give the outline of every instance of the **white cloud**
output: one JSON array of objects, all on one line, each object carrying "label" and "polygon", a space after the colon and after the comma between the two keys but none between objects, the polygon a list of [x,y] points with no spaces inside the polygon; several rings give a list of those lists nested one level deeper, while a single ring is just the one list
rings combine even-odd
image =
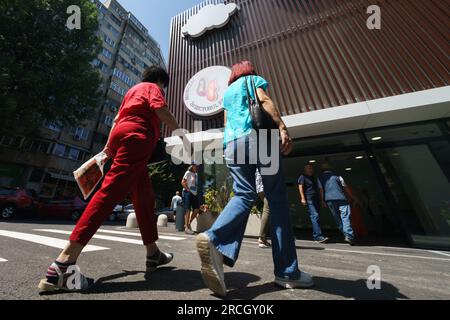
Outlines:
[{"label": "white cloud", "polygon": [[235,3],[230,3],[228,4],[208,5],[202,8],[196,15],[191,17],[185,25],[183,26],[182,31],[183,36],[189,35],[193,37],[199,37],[207,31],[225,26],[229,21],[232,15],[240,9]]}]

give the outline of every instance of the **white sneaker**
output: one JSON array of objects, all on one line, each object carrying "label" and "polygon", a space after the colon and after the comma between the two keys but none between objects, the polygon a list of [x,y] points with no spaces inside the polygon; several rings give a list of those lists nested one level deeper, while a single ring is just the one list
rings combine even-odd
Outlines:
[{"label": "white sneaker", "polygon": [[201,272],[204,282],[208,288],[212,291],[217,295],[221,297],[225,297],[227,292],[224,280],[223,262],[223,258],[222,254],[218,251],[212,243],[206,233],[202,233],[197,236],[196,240],[196,244],[197,248],[201,261]]},{"label": "white sneaker", "polygon": [[314,283],[310,274],[307,273],[302,271],[299,279],[294,280],[281,278],[282,277],[275,277],[275,283],[281,287],[286,289],[305,288],[310,288],[314,286]]}]

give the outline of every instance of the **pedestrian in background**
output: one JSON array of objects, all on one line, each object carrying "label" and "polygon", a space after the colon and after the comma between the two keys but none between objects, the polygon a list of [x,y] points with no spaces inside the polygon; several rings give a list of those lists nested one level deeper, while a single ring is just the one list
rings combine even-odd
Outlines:
[{"label": "pedestrian in background", "polygon": [[353,200],[342,176],[340,176],[333,172],[331,167],[327,162],[321,166],[323,171],[318,181],[321,196],[321,200],[323,207],[329,206],[328,207],[339,229],[345,238],[345,242],[349,243],[350,245],[354,245],[355,235],[351,223],[351,210],[349,201]]},{"label": "pedestrian in background", "polygon": [[298,182],[301,204],[306,207],[309,214],[312,225],[313,233],[313,240],[317,242],[322,243],[326,242],[328,238],[323,236],[322,231],[320,225],[320,217],[319,213],[320,209],[320,196],[319,192],[317,179],[314,175],[314,168],[312,164],[306,164],[304,168],[304,173],[299,177]]},{"label": "pedestrian in background", "polygon": [[267,235],[269,231],[270,221],[270,213],[269,204],[267,199],[264,193],[264,187],[261,175],[258,168],[256,171],[256,191],[258,195],[263,203],[263,209],[262,213],[260,230],[259,234],[258,243],[259,248],[270,248],[271,246],[267,239]]},{"label": "pedestrian in background", "polygon": [[198,192],[198,167],[194,162],[188,169],[185,173],[182,179],[181,183],[183,187],[183,199],[185,214],[185,234],[194,234],[191,228],[191,224],[193,220],[197,217],[200,207],[200,202]]},{"label": "pedestrian in background", "polygon": [[176,191],[176,193],[174,197],[172,198],[171,205],[171,210],[173,210],[175,217],[176,215],[176,211],[177,207],[182,206],[183,204],[183,200],[181,196],[179,191]]}]

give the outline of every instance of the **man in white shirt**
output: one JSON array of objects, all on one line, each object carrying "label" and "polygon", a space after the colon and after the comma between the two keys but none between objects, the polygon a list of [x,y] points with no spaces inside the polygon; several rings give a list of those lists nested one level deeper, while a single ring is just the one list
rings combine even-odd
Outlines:
[{"label": "man in white shirt", "polygon": [[[199,211],[200,205],[198,194],[198,167],[196,164],[192,164],[189,168],[184,175],[181,183],[183,187],[183,198],[185,213],[185,233],[190,234],[194,234],[191,228],[191,224],[193,220],[197,217]],[[190,213],[192,209],[192,214]]]}]

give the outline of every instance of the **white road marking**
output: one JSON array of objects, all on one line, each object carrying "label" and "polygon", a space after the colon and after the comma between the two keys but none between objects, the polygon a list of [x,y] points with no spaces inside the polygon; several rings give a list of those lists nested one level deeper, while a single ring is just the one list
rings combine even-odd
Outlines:
[{"label": "white road marking", "polygon": [[[68,242],[69,241],[65,240],[26,233],[17,232],[2,230],[0,230],[0,236],[4,236],[7,237],[21,240],[35,243],[51,247],[60,249],[64,249]],[[83,249],[84,252],[88,252],[104,250],[108,250],[109,248],[99,246],[89,245]],[[72,232],[68,232],[69,235]]]},{"label": "white road marking", "polygon": [[[363,254],[373,255],[388,256],[423,259],[443,261],[450,261],[450,259],[441,258],[424,256],[409,255],[389,253],[377,252],[366,251],[358,250],[345,250],[341,249],[325,248],[317,246],[311,248],[322,248],[327,251],[342,252],[354,253]],[[271,248],[263,248],[265,249],[258,248],[257,242],[250,242],[244,240],[242,246],[246,247],[259,249],[263,251]],[[450,257],[450,254],[445,253],[437,251],[424,250],[421,252],[430,252],[444,255]],[[251,245],[245,245],[249,243]],[[414,250],[420,250],[419,248]],[[407,249],[409,248],[404,248]]]},{"label": "white road marking", "polygon": [[[141,237],[141,234],[133,232],[116,231],[110,230],[100,229],[97,231],[104,233],[114,234],[121,235],[136,236]],[[160,239],[168,240],[172,240],[176,241],[185,240],[186,238],[171,236],[158,235]]]},{"label": "white road marking", "polygon": [[8,260],[1,258],[0,257],[0,262],[7,262]]},{"label": "white road marking", "polygon": [[[98,239],[112,241],[127,243],[134,244],[143,245],[143,244],[142,240],[131,239],[127,238],[116,237],[112,236],[94,235],[93,238]],[[71,234],[71,232],[69,231],[50,229],[34,229],[34,231],[43,232],[55,233],[60,234]]]},{"label": "white road marking", "polygon": [[328,251],[339,252],[353,253],[362,254],[376,255],[387,256],[399,257],[410,258],[420,259],[433,260],[446,261],[450,261],[450,259],[432,257],[420,256],[407,255],[399,254],[379,253],[379,252],[358,251],[354,250],[345,250],[337,249],[325,248],[324,250]]},{"label": "white road marking", "polygon": [[436,254],[438,254],[450,257],[450,253],[446,253],[439,251],[428,251]]}]

